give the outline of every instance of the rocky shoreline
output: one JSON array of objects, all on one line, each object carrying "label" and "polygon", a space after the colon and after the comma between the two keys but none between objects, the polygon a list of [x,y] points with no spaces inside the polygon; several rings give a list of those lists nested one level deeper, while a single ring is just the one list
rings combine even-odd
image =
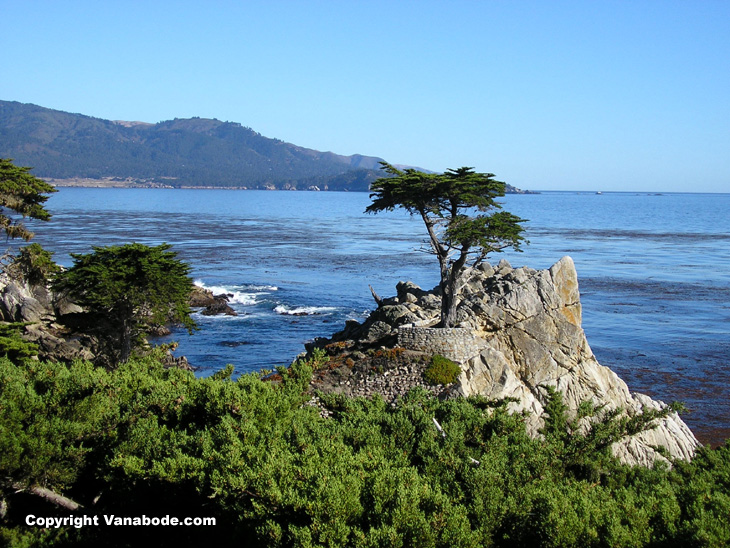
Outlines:
[{"label": "rocky shoreline", "polygon": [[[24,324],[24,338],[38,346],[38,358],[44,360],[71,362],[77,359],[95,361],[98,355],[99,341],[93,336],[76,330],[76,315],[83,313],[83,309],[63,296],[55,295],[46,284],[30,283],[21,277],[10,275],[6,270],[0,273],[0,322]],[[192,308],[199,309],[202,315],[238,315],[228,304],[230,295],[221,294],[217,295],[207,289],[194,286],[191,292],[189,303]],[[184,356],[175,357],[169,352],[166,361],[166,366],[194,369]],[[170,331],[167,326],[159,325],[152,329],[152,336],[170,335]]]},{"label": "rocky shoreline", "polygon": [[[399,282],[396,296],[378,300],[378,306],[363,323],[352,320],[330,338],[319,338],[308,344],[302,357],[312,357],[317,351],[327,359],[314,373],[310,387],[313,397],[310,404],[319,406],[324,417],[330,412],[318,397],[323,394],[339,394],[350,397],[382,397],[391,405],[417,386],[441,398],[480,396],[493,400],[512,398],[508,410],[525,414],[528,433],[537,437],[542,426],[549,386],[561,393],[568,408],[575,413],[582,401],[588,401],[606,412],[617,410],[630,417],[649,409],[660,410],[667,406],[644,395],[632,393],[617,375],[596,361],[581,327],[581,308],[577,274],[571,258],[566,256],[548,270],[539,271],[525,267],[515,269],[505,260],[495,267],[485,264],[470,270],[457,307],[457,327],[449,329],[439,328],[440,298],[438,288],[427,292],[410,282]],[[14,279],[5,272],[0,275],[0,322],[24,322],[25,338],[39,346],[39,359],[58,361],[95,360],[98,342],[92,336],[74,331],[74,316],[84,311],[77,305],[54,294],[45,286]],[[691,459],[699,443],[679,416],[675,412],[657,422],[654,428],[615,444],[612,450],[623,462],[648,466],[665,457]],[[237,314],[228,304],[229,295],[218,295],[196,286],[190,295],[190,305],[205,314]],[[441,355],[459,365],[460,373],[454,382],[446,386],[428,384],[423,375],[434,355]],[[184,357],[175,358],[169,352],[166,366],[193,369]],[[160,335],[167,329],[159,325]]]},{"label": "rocky shoreline", "polygon": [[[97,188],[131,188],[140,189],[144,188],[165,189],[229,190],[255,190],[310,191],[329,191],[329,187],[325,185],[309,185],[300,188],[294,184],[286,183],[278,185],[270,184],[261,184],[250,187],[242,185],[232,186],[191,185],[181,184],[171,184],[174,179],[168,177],[166,181],[128,177],[117,177],[109,176],[101,178],[76,177],[72,178],[42,178],[47,182],[56,187]],[[520,189],[507,184],[506,194],[540,194],[540,192]],[[338,189],[333,191],[351,191],[347,189]],[[368,191],[364,190],[352,190],[353,192]]]},{"label": "rocky shoreline", "polygon": [[[538,271],[525,267],[515,269],[505,260],[495,267],[485,264],[470,271],[458,307],[458,328],[438,329],[440,305],[439,290],[425,291],[410,282],[398,283],[396,297],[381,300],[380,304],[363,323],[349,321],[343,330],[326,339],[317,339],[306,348],[309,356],[317,347],[327,352],[331,365],[315,376],[311,386],[314,391],[370,396],[377,394],[392,402],[415,386],[421,386],[442,397],[479,395],[491,399],[515,398],[508,408],[515,413],[527,412],[526,425],[530,435],[539,436],[550,386],[561,393],[569,411],[575,414],[582,401],[589,401],[606,412],[617,410],[630,417],[645,411],[665,409],[667,405],[642,394],[631,393],[625,383],[610,369],[599,364],[591,351],[581,326],[581,308],[577,274],[571,257],[565,257],[548,270]],[[657,422],[654,428],[614,444],[613,451],[624,463],[650,466],[665,453],[672,458],[690,460],[699,444],[690,430],[675,412]],[[423,379],[426,358],[437,352],[460,364],[461,374],[453,385],[440,391],[428,386]],[[379,371],[376,356],[390,356],[390,366]],[[389,381],[375,381],[387,376]]]}]

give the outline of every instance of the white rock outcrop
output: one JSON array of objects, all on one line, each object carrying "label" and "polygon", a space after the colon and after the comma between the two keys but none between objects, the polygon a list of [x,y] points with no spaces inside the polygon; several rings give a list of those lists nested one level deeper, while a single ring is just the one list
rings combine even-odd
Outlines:
[{"label": "white rock outcrop", "polygon": [[[427,292],[410,283],[399,283],[397,297],[384,300],[363,324],[351,322],[331,339],[361,341],[371,345],[397,346],[428,353],[440,353],[461,364],[462,372],[455,391],[465,396],[478,394],[491,399],[516,398],[518,403],[509,404],[514,412],[528,410],[527,429],[533,435],[538,435],[542,425],[548,385],[561,392],[569,409],[575,411],[582,401],[589,401],[606,411],[620,409],[631,417],[648,409],[662,410],[666,405],[647,396],[630,392],[626,384],[614,372],[598,363],[581,328],[582,311],[576,270],[572,258],[564,257],[549,269],[540,271],[525,267],[514,269],[504,259],[495,267],[485,264],[468,271],[457,309],[457,325],[452,329],[437,329],[440,299],[437,290]],[[649,465],[663,457],[653,448],[662,446],[673,458],[690,459],[699,445],[691,431],[675,412],[658,421],[655,428],[614,444],[613,452],[627,464]]]},{"label": "white rock outcrop", "polygon": [[[641,394],[631,393],[625,383],[612,370],[599,364],[592,352],[581,327],[582,314],[577,275],[572,258],[564,257],[549,269],[541,271],[525,268],[512,269],[505,260],[494,271],[489,267],[473,271],[463,291],[459,315],[460,327],[469,327],[485,341],[486,349],[462,363],[463,372],[459,380],[459,390],[463,395],[480,394],[489,398],[516,397],[520,403],[511,404],[515,411],[527,409],[531,412],[527,427],[534,435],[541,426],[545,391],[542,386],[553,386],[562,394],[569,409],[576,409],[581,401],[590,401],[609,410],[620,408],[631,416],[647,409],[662,409],[666,404]],[[613,445],[613,452],[628,464],[651,465],[659,456],[653,447],[662,446],[675,458],[690,459],[698,445],[696,438],[677,414],[673,413],[659,422],[655,428]]]}]

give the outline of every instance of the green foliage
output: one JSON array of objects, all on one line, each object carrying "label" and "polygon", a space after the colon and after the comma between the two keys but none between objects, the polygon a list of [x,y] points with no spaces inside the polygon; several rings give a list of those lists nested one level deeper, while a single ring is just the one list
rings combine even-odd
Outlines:
[{"label": "green foliage", "polygon": [[461,371],[460,365],[440,355],[434,355],[431,360],[424,373],[424,377],[427,382],[432,385],[448,385],[454,383]]},{"label": "green foliage", "polygon": [[620,408],[607,411],[588,402],[582,402],[574,416],[570,417],[561,393],[549,386],[544,386],[547,396],[545,408],[545,423],[541,432],[549,443],[555,466],[560,466],[565,474],[571,474],[581,479],[596,481],[612,463],[611,446],[623,438],[651,429],[657,421],[684,408],[681,404],[674,403],[660,410],[646,409],[636,415],[628,415]]},{"label": "green foliage", "polygon": [[390,175],[374,181],[371,187],[372,202],[364,211],[372,213],[402,208],[413,215],[420,214],[428,234],[429,249],[437,256],[440,267],[440,285],[442,296],[441,322],[444,327],[451,327],[455,320],[457,298],[462,275],[467,266],[475,266],[487,258],[489,254],[509,248],[519,251],[523,240],[521,224],[524,220],[508,212],[500,211],[501,207],[497,199],[505,194],[506,183],[496,180],[491,173],[475,173],[473,168],[465,167],[439,174],[426,173],[412,169],[400,170],[383,161],[382,168]]},{"label": "green foliage", "polygon": [[7,324],[0,324],[0,356],[4,356],[15,362],[21,361],[38,355],[38,347],[36,344],[29,342],[22,338],[22,332],[25,324],[21,323],[11,323]]},{"label": "green foliage", "polygon": [[15,166],[10,159],[0,158],[0,227],[6,234],[10,238],[20,237],[27,241],[34,236],[20,221],[14,220],[5,213],[3,207],[22,216],[45,221],[50,220],[50,215],[45,209],[43,204],[48,200],[47,194],[57,191],[54,187],[29,173],[31,168]]},{"label": "green foliage", "polygon": [[[232,368],[208,378],[196,378],[191,372],[161,367],[158,355],[129,360],[112,371],[79,362],[67,365],[30,362],[21,366],[0,358],[0,493],[7,503],[8,514],[0,524],[0,538],[12,546],[138,546],[142,534],[159,546],[192,546],[204,544],[260,546],[395,546],[410,547],[552,546],[599,547],[628,546],[725,546],[730,540],[730,449],[702,449],[693,462],[652,469],[622,466],[597,444],[587,443],[584,457],[602,462],[601,475],[588,479],[563,462],[572,458],[569,446],[590,435],[566,434],[574,420],[567,418],[556,396],[547,405],[553,414],[541,440],[527,437],[521,415],[507,413],[507,401],[489,403],[482,398],[439,400],[415,389],[393,407],[377,396],[371,400],[322,395],[334,416],[323,420],[315,408],[303,405],[315,360],[301,360],[283,372],[280,382],[264,382],[255,374],[232,379]],[[88,527],[45,531],[24,526],[25,515],[69,515],[18,491],[42,485],[83,505],[83,515],[216,516],[217,527],[181,528]],[[432,420],[437,419],[445,435],[439,433]]]},{"label": "green foliage", "polygon": [[190,331],[196,327],[190,315],[189,297],[192,286],[188,265],[177,259],[169,244],[152,247],[134,243],[121,246],[95,247],[92,254],[72,254],[74,266],[56,276],[54,288],[62,294],[67,294],[89,310],[81,324],[84,330],[100,335],[106,344],[106,357],[110,366],[129,358],[133,350],[144,342],[144,338],[154,326],[172,322],[182,324]]},{"label": "green foliage", "polygon": [[[423,217],[428,229],[444,228],[440,234],[428,235],[437,240],[430,242],[436,254],[454,249],[468,253],[476,253],[480,260],[490,253],[497,252],[509,247],[519,250],[523,238],[520,223],[525,221],[509,213],[498,211],[502,206],[495,200],[505,194],[505,183],[494,179],[494,174],[475,173],[473,168],[464,167],[441,174],[424,173],[413,169],[400,170],[386,163],[382,163],[383,169],[392,176],[379,179],[371,185],[373,202],[366,208],[366,212],[375,213],[400,207],[412,214],[418,214]],[[478,210],[478,214],[472,215],[471,210]]]},{"label": "green foliage", "polygon": [[[474,398],[440,401],[416,389],[392,407],[382,399],[351,399],[335,395],[323,396],[334,416],[323,420],[314,408],[303,405],[316,360],[300,360],[282,372],[281,382],[264,382],[255,374],[232,379],[232,368],[204,379],[186,371],[162,368],[157,355],[129,361],[110,371],[79,362],[70,365],[30,362],[22,367],[0,358],[0,492],[8,504],[8,514],[0,525],[0,537],[11,546],[138,546],[140,528],[91,527],[45,531],[24,526],[25,515],[69,515],[19,492],[33,486],[43,486],[84,505],[84,515],[216,516],[217,527],[145,529],[142,534],[160,546],[228,545],[267,546],[416,546],[420,547],[543,546],[725,546],[730,540],[730,449],[701,450],[694,462],[652,469],[622,466],[604,450],[604,442],[582,442],[591,434],[568,433],[576,424],[553,393],[547,400],[550,414],[542,439],[528,438],[521,416],[507,413],[507,403]],[[603,473],[592,479],[575,472],[573,446],[583,448],[585,460],[600,460]],[[433,418],[443,427],[444,436],[434,427]],[[598,421],[614,424],[616,417]]]},{"label": "green foliage", "polygon": [[10,271],[15,271],[24,279],[33,284],[46,284],[57,273],[62,269],[52,260],[52,253],[46,250],[39,243],[33,243],[20,249],[18,254],[9,266]]}]

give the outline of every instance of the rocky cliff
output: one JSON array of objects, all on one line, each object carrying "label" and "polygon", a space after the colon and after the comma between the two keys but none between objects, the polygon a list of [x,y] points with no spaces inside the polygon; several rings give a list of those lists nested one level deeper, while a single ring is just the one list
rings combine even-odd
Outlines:
[{"label": "rocky cliff", "polygon": [[[631,393],[625,383],[610,369],[599,364],[592,352],[581,327],[582,312],[576,271],[571,257],[565,257],[549,269],[540,271],[524,267],[515,269],[504,260],[496,267],[485,264],[469,271],[458,307],[458,326],[452,329],[437,329],[440,298],[437,291],[424,291],[411,283],[398,283],[398,297],[385,299],[363,324],[352,321],[331,339],[315,341],[315,345],[332,348],[335,344],[354,355],[368,347],[381,346],[428,354],[441,354],[460,364],[462,372],[451,392],[466,396],[479,394],[491,399],[516,398],[518,403],[509,404],[514,412],[528,410],[527,429],[533,435],[538,435],[547,398],[547,387],[553,387],[563,394],[564,401],[572,411],[583,401],[589,401],[607,411],[618,409],[631,416],[649,409],[663,409],[665,404],[641,394]],[[612,451],[626,463],[649,465],[661,456],[655,448],[660,447],[674,458],[691,459],[698,444],[693,434],[676,413],[658,421],[653,429],[615,443]]]},{"label": "rocky cliff", "polygon": [[[70,362],[77,359],[95,361],[100,357],[100,342],[98,338],[78,328],[77,317],[84,313],[82,307],[51,291],[45,283],[30,283],[20,272],[5,268],[0,268],[0,322],[23,324],[23,338],[38,345],[38,358],[45,360]],[[229,306],[227,295],[215,295],[209,290],[194,286],[189,301],[191,308],[199,309],[203,315],[215,315],[219,314],[236,315],[235,311]],[[184,356],[176,358],[169,354],[166,364],[172,366],[192,369]],[[157,336],[170,334],[169,330],[166,326],[160,325],[150,329],[150,334]]]},{"label": "rocky cliff", "polygon": [[[318,339],[308,348],[323,347],[330,356],[330,368],[316,373],[312,388],[358,396],[381,394],[391,401],[418,385],[441,397],[481,395],[491,399],[516,398],[510,405],[514,412],[528,411],[527,428],[532,435],[539,435],[549,386],[561,392],[568,407],[575,411],[582,401],[589,401],[607,411],[619,409],[631,416],[648,409],[662,410],[666,405],[641,394],[631,393],[624,382],[608,368],[600,365],[591,351],[580,323],[582,314],[577,276],[572,259],[565,257],[549,269],[538,271],[524,267],[514,269],[504,260],[495,268],[485,264],[469,271],[458,305],[458,326],[450,329],[436,328],[441,310],[438,290],[426,291],[409,282],[398,283],[396,297],[384,299],[363,324],[351,321],[330,339]],[[45,286],[30,284],[2,273],[0,277],[0,321],[25,323],[26,338],[39,345],[41,359],[65,360],[94,359],[96,340],[73,330],[73,316],[82,309],[53,295]],[[627,463],[649,465],[662,456],[655,448],[661,448],[674,458],[690,459],[699,443],[676,412],[657,422],[655,428],[613,444],[614,453]],[[462,371],[455,384],[448,387],[429,387],[422,377],[430,356],[438,353],[458,363]],[[225,298],[199,289],[191,294],[191,306],[210,308],[210,313],[226,313]]]},{"label": "rocky cliff", "polygon": [[91,360],[95,358],[96,341],[91,337],[75,333],[65,324],[64,320],[82,311],[80,307],[64,299],[59,299],[43,284],[33,284],[18,276],[12,276],[3,270],[0,274],[0,321],[24,323],[24,338],[38,345],[41,359],[51,359],[55,361]]}]

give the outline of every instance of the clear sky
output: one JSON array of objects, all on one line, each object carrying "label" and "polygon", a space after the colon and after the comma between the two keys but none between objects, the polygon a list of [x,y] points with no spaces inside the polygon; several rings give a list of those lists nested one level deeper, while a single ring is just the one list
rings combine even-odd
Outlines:
[{"label": "clear sky", "polygon": [[196,116],[239,122],[265,135],[311,148],[345,154],[360,153],[437,171],[468,165],[521,188],[541,190],[612,190],[730,192],[730,0],[538,1],[324,1],[112,0],[74,1],[0,0],[0,49],[3,61],[0,98],[103,118],[151,122]]}]

